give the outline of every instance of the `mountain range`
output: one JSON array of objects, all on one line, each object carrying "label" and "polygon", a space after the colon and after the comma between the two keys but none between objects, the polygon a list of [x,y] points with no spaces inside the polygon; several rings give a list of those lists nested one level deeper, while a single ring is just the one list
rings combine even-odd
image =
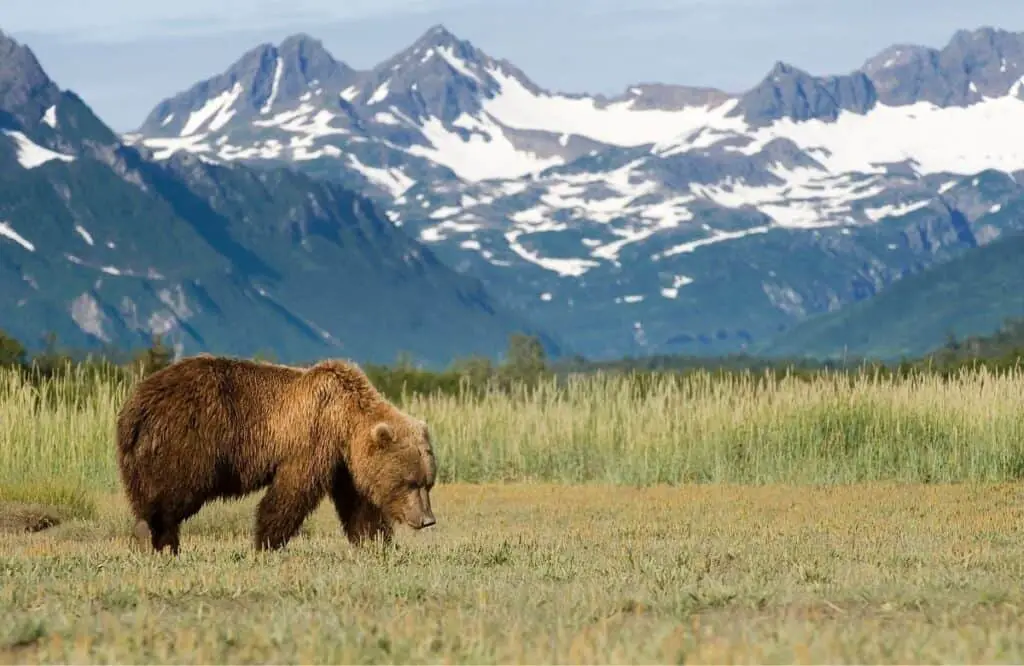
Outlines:
[{"label": "mountain range", "polygon": [[1024,225],[1022,218],[997,213],[1022,193],[1019,177],[1024,169],[1024,35],[988,28],[958,31],[942,49],[896,44],[847,74],[820,77],[779,61],[754,88],[740,93],[664,84],[637,84],[614,98],[545,91],[518,68],[435,25],[407,49],[369,70],[357,70],[332,57],[319,41],[303,33],[252,49],[220,74],[159,103],[127,141],[149,149],[156,160],[187,153],[217,164],[281,165],[365,191],[396,226],[407,230],[458,272],[480,278],[488,291],[591,358],[660,353],[716,354],[770,349],[805,320],[824,316],[871,297],[902,278],[997,240]]},{"label": "mountain range", "polygon": [[36,350],[54,333],[59,344],[81,350],[146,346],[154,334],[163,336],[180,354],[201,351],[249,355],[265,352],[287,361],[306,361],[333,354],[373,362],[391,362],[403,351],[431,366],[472,354],[498,355],[513,332],[538,333],[549,351],[558,355],[559,344],[521,316],[497,302],[477,280],[450,269],[428,248],[388,221],[373,201],[352,189],[283,167],[255,169],[239,164],[216,165],[184,152],[158,162],[125,143],[100,120],[78,96],[51,81],[29,48],[0,33],[0,312],[0,329]]},{"label": "mountain range", "polygon": [[[152,265],[162,275],[176,268],[182,290],[193,274],[231,275],[222,295],[240,312],[259,300],[234,295],[245,289],[272,292],[277,306],[325,331],[366,330],[397,291],[411,304],[431,303],[430,333],[395,339],[396,327],[366,343],[423,353],[439,339],[446,350],[433,356],[492,350],[510,329],[538,331],[552,352],[603,358],[650,354],[830,353],[857,343],[871,355],[909,347],[882,334],[907,308],[869,306],[900,283],[924,285],[989,246],[999,247],[1024,227],[1018,204],[1024,194],[1024,35],[990,28],[957,31],[942,49],[907,44],[888,47],[851,73],[821,76],[778,61],[752,89],[739,92],[656,83],[631,85],[617,97],[546,91],[510,62],[495,58],[438,24],[406,49],[367,71],[349,67],[306,33],[256,47],[212,77],[157,104],[137,130],[116,138],[95,118],[83,126],[106,135],[114,148],[87,158],[45,122],[52,102],[39,102],[13,126],[32,144],[76,160],[54,158],[24,174],[76,169],[88,159],[128,185],[135,176],[103,155],[123,155],[143,173],[164,174],[218,218],[212,225],[193,208],[164,203],[212,252],[209,265],[198,250]],[[338,242],[311,232],[310,191],[355,200],[387,243]],[[942,315],[910,347],[942,339],[952,321],[985,328],[1020,311],[1013,299],[988,299],[985,318],[965,316],[977,300],[941,300]],[[286,315],[266,315],[282,332],[248,336],[229,326],[222,344],[283,345],[296,336]],[[55,322],[86,289],[63,287],[31,320],[31,332]],[[428,266],[432,279],[420,280],[418,270],[395,286],[391,272],[412,249]],[[27,282],[24,272],[3,259],[18,244],[0,242],[0,284]],[[355,289],[346,262],[368,264],[361,274],[385,291]],[[116,228],[138,232],[140,213],[117,206]],[[348,204],[327,211],[330,224],[353,228]],[[64,219],[52,233],[71,243],[73,223]],[[1001,274],[1020,283],[1021,269],[1007,263]],[[53,186],[53,208],[73,209]],[[66,261],[47,250],[48,261],[70,271]],[[104,301],[111,313],[116,299],[144,297],[118,294]],[[266,178],[289,191],[285,196],[267,187]],[[468,322],[488,334],[463,334]],[[0,72],[0,110],[6,106]]]}]

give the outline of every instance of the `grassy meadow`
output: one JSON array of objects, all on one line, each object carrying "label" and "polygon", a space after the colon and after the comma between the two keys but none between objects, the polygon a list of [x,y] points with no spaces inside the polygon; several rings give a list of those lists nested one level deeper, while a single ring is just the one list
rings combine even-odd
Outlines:
[{"label": "grassy meadow", "polygon": [[927,373],[906,378],[837,374],[804,379],[756,375],[665,375],[640,382],[621,375],[593,375],[504,391],[402,396],[401,405],[433,425],[440,481],[433,494],[438,526],[420,534],[400,529],[394,549],[352,549],[340,534],[329,503],[324,504],[283,552],[257,555],[251,545],[252,510],[259,498],[208,506],[183,527],[181,557],[144,555],[129,548],[130,519],[118,485],[113,439],[114,415],[130,384],[101,376],[74,376],[31,382],[14,371],[0,373],[0,662],[309,662],[632,663],[810,662],[1024,662],[1024,541],[1021,536],[1024,501],[1024,370],[996,374],[980,369],[944,379]]}]

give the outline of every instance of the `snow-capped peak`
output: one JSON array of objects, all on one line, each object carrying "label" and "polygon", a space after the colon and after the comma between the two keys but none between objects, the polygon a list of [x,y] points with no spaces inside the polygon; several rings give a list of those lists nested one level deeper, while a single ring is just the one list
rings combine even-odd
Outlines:
[{"label": "snow-capped peak", "polygon": [[301,33],[287,37],[278,45],[262,44],[250,50],[221,74],[193,86],[188,90],[161,102],[149,115],[137,132],[145,136],[153,135],[190,137],[220,132],[233,120],[245,122],[289,108],[318,96],[335,98],[358,77],[358,73],[346,64],[334,59],[319,40]]}]

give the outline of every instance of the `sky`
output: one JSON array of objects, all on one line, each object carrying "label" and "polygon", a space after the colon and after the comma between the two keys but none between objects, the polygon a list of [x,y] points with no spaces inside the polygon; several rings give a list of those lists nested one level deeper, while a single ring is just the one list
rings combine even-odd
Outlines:
[{"label": "sky", "polygon": [[369,68],[406,47],[438,22],[490,55],[513,62],[541,87],[564,92],[617,93],[634,83],[655,82],[717,87],[734,93],[754,86],[779,59],[817,74],[840,74],[859,68],[871,55],[896,42],[942,47],[956,30],[988,26],[1024,32],[1024,3],[1007,0],[557,0],[172,0],[47,0],[43,2],[0,1],[0,29],[31,48],[58,86],[76,91],[115,131],[128,131],[139,126],[156,103],[228,68],[242,53],[263,42],[278,43],[290,34],[303,31],[321,40],[334,57],[356,68]]}]

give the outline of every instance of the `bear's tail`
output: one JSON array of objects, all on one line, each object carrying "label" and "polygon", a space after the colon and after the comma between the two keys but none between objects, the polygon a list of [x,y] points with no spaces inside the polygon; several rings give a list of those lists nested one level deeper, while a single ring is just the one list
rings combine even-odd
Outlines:
[{"label": "bear's tail", "polygon": [[143,415],[138,409],[129,404],[118,416],[116,428],[117,450],[119,458],[130,456],[134,453],[138,442],[142,427]]},{"label": "bear's tail", "polygon": [[[129,404],[124,407],[118,417],[116,425],[116,457],[122,484],[133,513],[138,521],[147,521],[150,517],[145,502],[140,492],[141,488],[138,476],[138,463],[136,455],[140,438],[143,428],[145,414],[136,406]],[[142,539],[137,522],[136,527],[136,536]]]}]

